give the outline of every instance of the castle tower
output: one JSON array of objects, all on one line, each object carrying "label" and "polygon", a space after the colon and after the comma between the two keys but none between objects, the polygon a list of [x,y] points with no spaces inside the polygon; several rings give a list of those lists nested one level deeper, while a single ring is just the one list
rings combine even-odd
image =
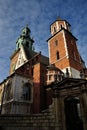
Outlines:
[{"label": "castle tower", "polygon": [[76,42],[77,40],[73,35],[70,30],[70,26],[72,26],[65,20],[58,19],[53,23],[51,24],[50,28],[51,34],[52,36],[47,40],[48,42],[49,56],[49,60],[50,64],[55,64],[55,66],[62,70],[65,73],[69,72],[70,77],[79,78],[80,78],[80,70],[82,70],[82,65],[81,60],[77,47]]},{"label": "castle tower", "polygon": [[[32,112],[34,113],[38,113],[42,111],[46,107],[45,96],[45,90],[43,86],[47,85],[46,84],[46,74],[47,70],[46,66],[48,66],[49,62],[48,57],[42,55],[41,52],[38,52],[34,51],[33,46],[33,44],[34,40],[32,39],[30,35],[30,31],[29,27],[26,26],[22,31],[21,34],[17,40],[16,44],[16,48],[10,59],[11,59],[10,70],[10,76],[14,75],[15,73],[21,75],[24,79],[20,80],[21,79],[17,77],[18,81],[16,86],[16,82],[15,80],[15,87],[14,89],[16,94],[19,92],[17,91],[16,93],[16,87],[18,88],[19,91],[23,91],[19,89],[22,88],[22,84],[26,79],[25,83],[28,79],[32,87],[31,88],[31,94],[33,99],[32,100]],[[31,80],[32,84],[30,82]],[[18,85],[20,87],[17,87]]]},{"label": "castle tower", "polygon": [[21,34],[18,38],[16,44],[16,49],[12,55],[10,59],[11,59],[10,70],[10,74],[12,74],[15,70],[21,66],[26,62],[34,55],[33,48],[33,44],[34,40],[30,37],[30,32],[31,32],[28,26],[27,25],[24,29],[23,27]]}]

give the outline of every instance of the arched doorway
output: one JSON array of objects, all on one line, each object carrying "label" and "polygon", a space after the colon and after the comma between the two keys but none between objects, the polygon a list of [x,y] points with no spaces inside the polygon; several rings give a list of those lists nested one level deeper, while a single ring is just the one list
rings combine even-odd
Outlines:
[{"label": "arched doorway", "polygon": [[83,130],[83,123],[81,117],[80,104],[80,102],[79,98],[75,97],[69,97],[65,98],[64,102],[65,108],[65,112],[66,126],[66,130]]}]

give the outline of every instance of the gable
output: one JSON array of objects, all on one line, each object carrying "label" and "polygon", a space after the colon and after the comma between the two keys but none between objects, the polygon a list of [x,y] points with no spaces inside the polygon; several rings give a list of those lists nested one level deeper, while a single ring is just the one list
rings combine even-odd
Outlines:
[{"label": "gable", "polygon": [[79,86],[82,84],[87,83],[87,80],[83,79],[67,78],[64,78],[62,81],[58,82],[53,82],[50,84],[44,87],[47,89],[47,88],[51,88],[55,90],[56,88],[58,90],[70,88],[74,87]]},{"label": "gable", "polygon": [[60,89],[72,87],[76,86],[75,87],[84,83],[87,82],[86,80],[82,79],[69,78],[65,78],[65,79],[58,83],[57,84],[57,88]]},{"label": "gable", "polygon": [[25,53],[23,46],[21,46],[18,57],[15,69],[19,68],[21,66],[28,61],[28,60]]}]

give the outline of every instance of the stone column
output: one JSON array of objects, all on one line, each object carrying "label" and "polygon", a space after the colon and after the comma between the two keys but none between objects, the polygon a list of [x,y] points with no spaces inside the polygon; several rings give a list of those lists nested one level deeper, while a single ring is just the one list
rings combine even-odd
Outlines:
[{"label": "stone column", "polygon": [[62,111],[60,102],[60,98],[59,94],[57,90],[54,90],[53,100],[54,110],[56,120],[56,124],[57,126],[55,130],[62,130],[63,129],[62,126],[61,111]]}]

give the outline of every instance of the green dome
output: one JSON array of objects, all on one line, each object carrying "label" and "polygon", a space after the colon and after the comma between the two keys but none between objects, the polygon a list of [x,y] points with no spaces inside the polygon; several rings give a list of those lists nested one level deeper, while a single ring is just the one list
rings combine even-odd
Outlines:
[{"label": "green dome", "polygon": [[16,45],[16,50],[20,48],[21,46],[22,45],[32,50],[33,47],[32,46],[34,41],[30,36],[30,32],[31,32],[28,26],[28,25],[22,29],[22,33],[21,34],[17,40]]},{"label": "green dome", "polygon": [[22,32],[22,36],[30,36],[30,32],[31,32],[28,26],[28,25],[24,28],[23,28]]}]

